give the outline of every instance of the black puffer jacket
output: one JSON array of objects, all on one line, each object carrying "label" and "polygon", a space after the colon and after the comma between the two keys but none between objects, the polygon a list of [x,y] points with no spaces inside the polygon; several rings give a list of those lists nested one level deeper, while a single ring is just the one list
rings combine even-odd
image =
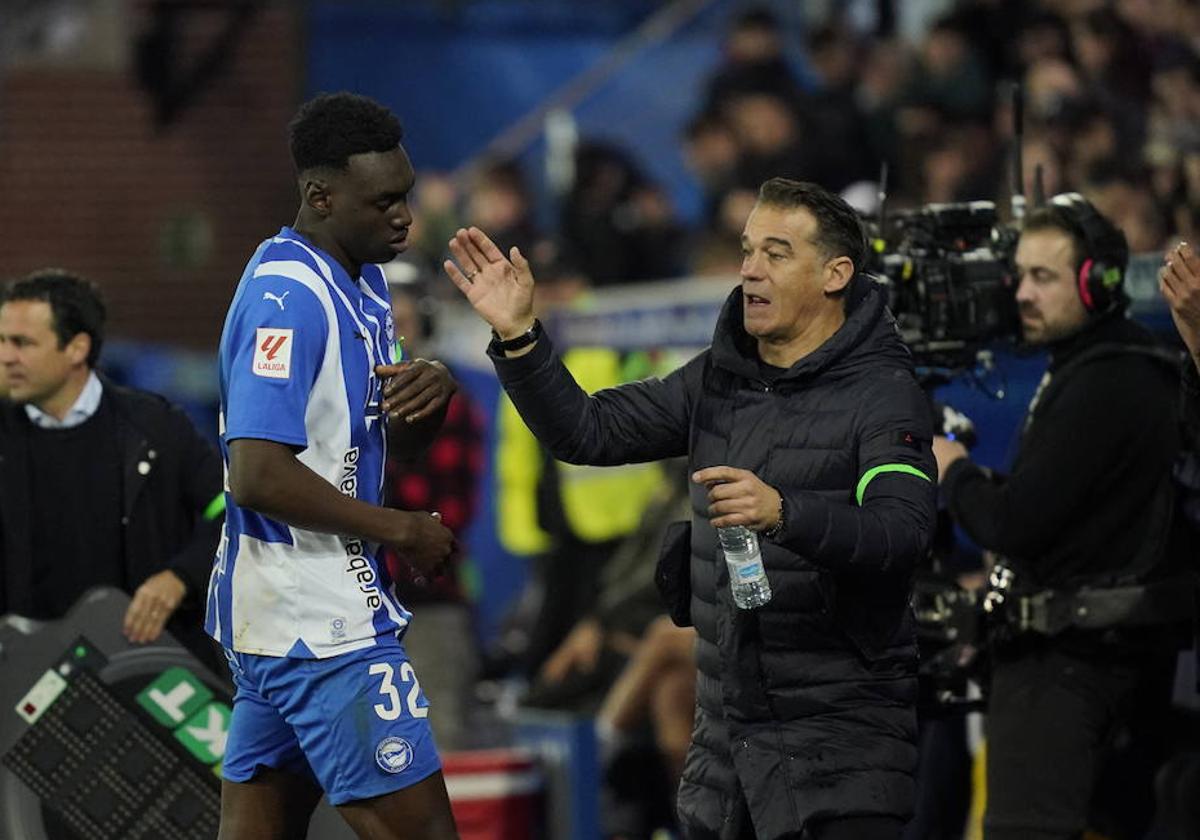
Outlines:
[{"label": "black puffer jacket", "polygon": [[761,378],[755,343],[742,327],[742,296],[737,289],[725,304],[711,348],[665,378],[600,391],[588,399],[542,341],[526,357],[494,360],[502,382],[531,429],[561,461],[610,465],[688,454],[692,470],[721,464],[751,470],[784,495],[786,529],[763,550],[774,599],[755,612],[735,609],[702,486],[692,486],[692,617],[698,632],[698,703],[696,724],[679,794],[680,817],[689,837],[736,837],[744,831],[743,801],[760,840],[791,836],[813,818],[874,814],[907,815],[912,807],[915,740],[916,651],[908,605],[912,568],[927,549],[936,513],[930,414],[880,291],[864,278],[856,278],[849,291],[847,321],[835,335],[770,385]]},{"label": "black puffer jacket", "polygon": [[1180,405],[1183,431],[1187,445],[1195,452],[1200,452],[1200,373],[1197,369],[1195,363],[1188,359],[1184,364],[1181,388]]}]

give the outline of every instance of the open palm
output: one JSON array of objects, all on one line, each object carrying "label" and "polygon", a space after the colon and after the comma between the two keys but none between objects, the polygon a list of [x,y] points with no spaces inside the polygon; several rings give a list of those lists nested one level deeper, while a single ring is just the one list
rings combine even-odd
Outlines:
[{"label": "open palm", "polygon": [[472,226],[469,230],[459,229],[448,245],[454,260],[446,260],[443,265],[445,272],[466,297],[474,309],[503,337],[510,337],[526,330],[533,322],[532,312],[534,281],[528,262],[516,247],[512,248],[508,259],[484,232]]}]

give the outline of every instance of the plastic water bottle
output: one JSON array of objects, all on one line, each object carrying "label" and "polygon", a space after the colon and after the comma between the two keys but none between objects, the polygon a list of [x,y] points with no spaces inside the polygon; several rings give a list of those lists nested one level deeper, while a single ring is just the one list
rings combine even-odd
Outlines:
[{"label": "plastic water bottle", "polygon": [[767,603],[771,599],[772,594],[763,563],[757,533],[743,526],[731,526],[717,529],[719,541],[727,562],[732,596],[735,603],[740,609],[754,609]]}]

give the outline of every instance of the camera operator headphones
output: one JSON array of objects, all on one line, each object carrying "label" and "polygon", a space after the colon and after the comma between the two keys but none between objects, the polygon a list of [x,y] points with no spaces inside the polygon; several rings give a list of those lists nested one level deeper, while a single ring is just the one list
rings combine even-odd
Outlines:
[{"label": "camera operator headphones", "polygon": [[1089,314],[1102,314],[1125,306],[1129,303],[1124,291],[1124,278],[1129,256],[1128,244],[1122,231],[1101,215],[1092,204],[1076,192],[1058,194],[1048,200],[1048,206],[1073,231],[1084,246],[1077,268],[1076,285],[1081,301]]}]

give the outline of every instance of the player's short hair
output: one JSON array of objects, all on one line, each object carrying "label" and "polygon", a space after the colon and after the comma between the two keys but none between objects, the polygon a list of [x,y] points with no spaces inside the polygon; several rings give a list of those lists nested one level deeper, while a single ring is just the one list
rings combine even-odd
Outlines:
[{"label": "player's short hair", "polygon": [[368,97],[346,92],[321,94],[303,104],[289,125],[289,140],[292,159],[298,173],[317,168],[346,170],[350,156],[373,152],[387,152],[399,147],[403,133],[400,121],[388,108]]}]

